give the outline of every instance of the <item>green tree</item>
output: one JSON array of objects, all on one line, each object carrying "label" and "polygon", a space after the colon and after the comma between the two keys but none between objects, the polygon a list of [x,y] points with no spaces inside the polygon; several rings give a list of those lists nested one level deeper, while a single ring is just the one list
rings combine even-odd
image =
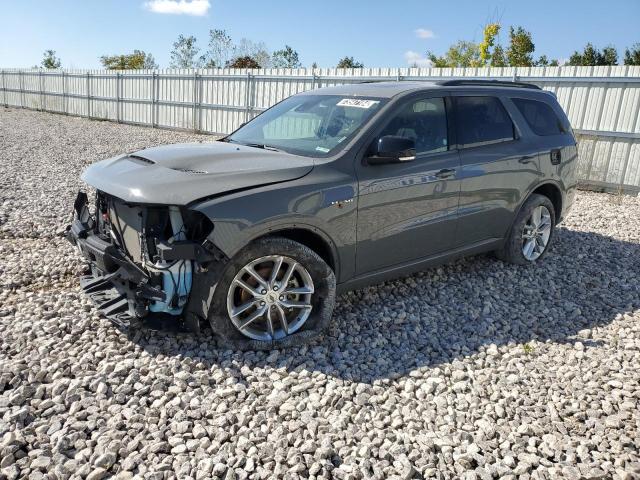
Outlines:
[{"label": "green tree", "polygon": [[61,60],[55,56],[56,52],[52,50],[46,50],[43,55],[43,59],[41,63],[42,67],[46,69],[59,69],[61,66]]},{"label": "green tree", "polygon": [[612,46],[606,46],[601,52],[589,42],[584,48],[582,53],[575,51],[570,57],[566,65],[577,66],[593,66],[614,65],[618,65],[618,57],[617,50]]},{"label": "green tree", "polygon": [[507,61],[505,53],[503,47],[500,45],[496,45],[493,52],[491,56],[490,66],[495,67],[507,67]]},{"label": "green tree", "polygon": [[298,52],[292,49],[293,48],[286,44],[284,49],[274,52],[272,58],[272,63],[274,68],[299,68],[301,65]]},{"label": "green tree", "polygon": [[339,60],[339,61],[336,68],[363,68],[364,64],[355,60],[354,61],[354,57],[348,57],[346,56]]},{"label": "green tree", "polygon": [[539,57],[539,58],[535,63],[534,62],[535,66],[547,66],[549,65],[549,61],[546,55],[543,55]]},{"label": "green tree", "polygon": [[587,66],[592,66],[599,65],[600,61],[600,53],[590,42],[585,48],[582,57],[582,65]]},{"label": "green tree", "polygon": [[459,41],[448,49],[444,56],[437,56],[431,52],[427,52],[427,57],[431,62],[432,66],[439,68],[452,67],[471,67],[480,66],[481,62],[480,57],[480,52],[477,44],[473,42],[461,40]]},{"label": "green tree", "polygon": [[535,46],[532,40],[531,33],[525,30],[523,27],[519,26],[515,28],[511,25],[509,32],[509,37],[510,43],[508,49],[507,47],[506,56],[510,66],[533,66],[533,58],[532,54],[535,50]]},{"label": "green tree", "polygon": [[574,51],[574,52],[566,63],[566,65],[573,66],[582,66],[583,64],[583,59],[582,54],[577,51]]},{"label": "green tree", "polygon": [[171,60],[170,64],[171,68],[200,68],[205,61],[205,56],[198,56],[200,48],[196,46],[197,39],[193,36],[186,37],[181,34],[176,42],[173,43],[173,49],[171,52]]},{"label": "green tree", "polygon": [[229,68],[238,68],[253,69],[257,69],[261,68],[261,66],[256,59],[248,55],[246,56],[237,57],[232,60],[225,65]]},{"label": "green tree", "polygon": [[134,50],[134,52],[130,54],[113,55],[100,57],[100,60],[104,68],[110,70],[120,70],[153,69],[157,69],[158,67],[153,56],[140,50]]},{"label": "green tree", "polygon": [[232,40],[225,30],[213,29],[209,31],[209,41],[206,62],[206,68],[223,67],[229,62],[234,48]]},{"label": "green tree", "polygon": [[546,55],[543,55],[539,57],[539,59],[533,64],[536,66],[558,66],[558,60],[555,59],[549,60]]},{"label": "green tree", "polygon": [[616,48],[611,45],[603,48],[601,56],[601,64],[606,65],[613,66],[618,65],[618,54]]},{"label": "green tree", "polygon": [[640,43],[635,43],[632,47],[625,50],[624,61],[624,65],[640,65]]}]

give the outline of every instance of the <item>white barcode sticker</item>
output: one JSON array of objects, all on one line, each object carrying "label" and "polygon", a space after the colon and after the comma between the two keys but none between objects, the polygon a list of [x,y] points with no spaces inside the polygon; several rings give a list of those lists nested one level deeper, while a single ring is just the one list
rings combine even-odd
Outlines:
[{"label": "white barcode sticker", "polygon": [[358,99],[352,98],[344,98],[337,103],[337,106],[353,107],[367,109],[379,103],[379,101],[377,100]]}]

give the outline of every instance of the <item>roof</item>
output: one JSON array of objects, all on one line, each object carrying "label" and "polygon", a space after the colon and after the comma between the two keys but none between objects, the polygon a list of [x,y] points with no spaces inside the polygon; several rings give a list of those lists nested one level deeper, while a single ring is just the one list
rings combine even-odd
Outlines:
[{"label": "roof", "polygon": [[367,96],[385,98],[390,98],[407,91],[431,88],[440,88],[438,84],[434,82],[422,81],[384,81],[382,82],[366,82],[347,84],[321,88],[305,92],[309,94],[334,95],[357,96]]},{"label": "roof", "polygon": [[506,88],[511,89],[515,88],[529,90],[539,90],[539,87],[529,84],[505,81],[453,79],[445,81],[384,81],[378,82],[374,81],[368,82],[353,83],[321,88],[305,92],[305,94],[337,95],[391,98],[397,95],[412,91],[438,89],[446,88],[450,89],[465,88]]}]

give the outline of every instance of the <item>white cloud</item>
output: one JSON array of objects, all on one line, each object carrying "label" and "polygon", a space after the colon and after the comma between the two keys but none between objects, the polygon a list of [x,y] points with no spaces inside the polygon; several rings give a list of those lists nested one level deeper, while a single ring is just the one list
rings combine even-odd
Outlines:
[{"label": "white cloud", "polygon": [[416,66],[426,68],[431,67],[431,63],[430,60],[423,56],[419,53],[410,50],[404,53],[404,57],[410,67]]},{"label": "white cloud", "polygon": [[435,35],[433,31],[428,29],[420,28],[415,30],[415,33],[418,38],[425,39],[435,38]]},{"label": "white cloud", "polygon": [[151,12],[165,14],[182,14],[196,16],[202,16],[206,15],[211,5],[209,0],[151,0],[144,3],[145,8]]}]

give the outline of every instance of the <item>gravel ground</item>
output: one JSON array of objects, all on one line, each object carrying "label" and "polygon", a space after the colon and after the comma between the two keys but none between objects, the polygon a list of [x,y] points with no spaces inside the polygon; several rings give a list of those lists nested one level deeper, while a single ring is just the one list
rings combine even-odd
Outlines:
[{"label": "gravel ground", "polygon": [[640,286],[640,199],[581,192],[568,221],[559,229],[552,251],[540,265],[528,268],[506,265],[487,256],[475,257],[339,297],[329,338],[313,346],[272,352],[244,353],[217,350],[211,337],[143,331],[130,340],[95,312],[76,284],[81,265],[72,248],[56,235],[67,224],[81,169],[94,160],[152,145],[213,138],[19,110],[0,110],[0,478],[132,478],[375,478],[552,479],[640,478]]}]

